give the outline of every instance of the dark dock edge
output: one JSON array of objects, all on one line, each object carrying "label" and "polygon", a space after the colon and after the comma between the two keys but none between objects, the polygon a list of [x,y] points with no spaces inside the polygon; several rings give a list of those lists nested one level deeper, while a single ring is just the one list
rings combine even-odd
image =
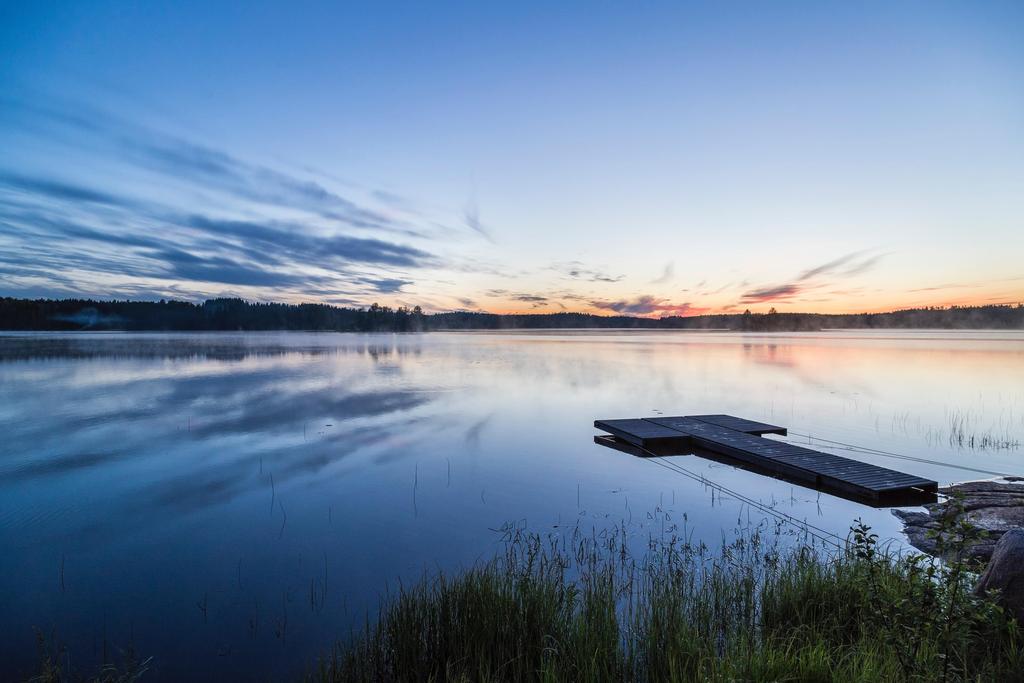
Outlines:
[{"label": "dark dock edge", "polygon": [[595,421],[594,426],[612,436],[594,436],[595,443],[642,457],[657,457],[693,453],[844,498],[881,506],[910,505],[934,501],[938,482],[857,460],[815,450],[782,441],[762,438],[764,434],[787,434],[786,428],[727,415],[698,415],[692,416],[640,418]]}]

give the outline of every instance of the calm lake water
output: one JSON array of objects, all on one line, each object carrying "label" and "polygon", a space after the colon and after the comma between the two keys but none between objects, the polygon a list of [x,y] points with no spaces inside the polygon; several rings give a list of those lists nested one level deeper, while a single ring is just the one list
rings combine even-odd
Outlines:
[{"label": "calm lake water", "polygon": [[[792,432],[947,463],[943,466],[838,449],[837,453],[950,483],[991,476],[962,468],[1024,475],[1024,448],[965,448],[950,440],[954,431],[1024,443],[1024,333],[907,331],[755,335],[729,333],[581,331],[407,335],[302,334],[69,334],[0,336],[0,628],[1,679],[30,672],[36,659],[34,627],[57,637],[83,669],[129,643],[154,660],[152,681],[191,677],[249,679],[294,675],[361,622],[383,593],[436,568],[455,569],[492,556],[501,546],[498,528],[509,521],[545,533],[626,523],[639,547],[669,519],[683,533],[716,547],[740,526],[761,524],[767,515],[741,501],[654,463],[593,444],[593,419],[725,412],[790,427]],[[696,474],[841,536],[858,516],[887,538],[901,539],[899,522],[890,513],[690,455],[673,459]]]}]

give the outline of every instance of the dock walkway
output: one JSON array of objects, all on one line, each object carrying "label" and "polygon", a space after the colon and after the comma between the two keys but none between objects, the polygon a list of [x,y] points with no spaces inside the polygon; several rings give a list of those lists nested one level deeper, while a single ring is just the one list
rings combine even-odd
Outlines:
[{"label": "dock walkway", "polygon": [[934,493],[937,489],[937,482],[864,462],[772,439],[763,438],[764,434],[787,435],[786,428],[725,415],[695,415],[687,416],[605,420],[596,420],[594,426],[612,435],[619,440],[655,455],[649,448],[669,449],[681,452],[694,447],[716,453],[807,485],[876,501],[891,498],[902,498],[909,495]]}]

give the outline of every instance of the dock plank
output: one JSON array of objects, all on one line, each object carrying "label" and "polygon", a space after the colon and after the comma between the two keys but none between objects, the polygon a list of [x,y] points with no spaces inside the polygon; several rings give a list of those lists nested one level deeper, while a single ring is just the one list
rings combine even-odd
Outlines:
[{"label": "dock plank", "polygon": [[687,436],[679,431],[641,419],[615,419],[613,420],[595,420],[594,426],[615,436],[635,445],[641,446],[652,445],[659,442],[668,441],[686,440]]},{"label": "dock plank", "polygon": [[777,434],[785,436],[788,432],[786,428],[774,425],[754,421],[723,414],[717,414],[713,415],[701,415],[689,416],[694,419],[715,425],[754,435],[773,434]]}]

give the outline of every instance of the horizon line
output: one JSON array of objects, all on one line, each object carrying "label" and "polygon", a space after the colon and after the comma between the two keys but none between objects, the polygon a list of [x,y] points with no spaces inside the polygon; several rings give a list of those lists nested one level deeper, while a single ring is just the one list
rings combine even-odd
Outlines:
[{"label": "horizon line", "polygon": [[[1024,308],[1024,301],[1006,301],[990,303],[956,304],[933,306],[923,306],[871,311],[852,311],[833,313],[802,311],[777,311],[774,306],[767,312],[755,312],[748,308],[742,311],[703,312],[692,315],[653,316],[624,313],[603,314],[578,311],[528,312],[497,312],[484,310],[454,309],[426,311],[421,308],[422,314],[428,316],[459,314],[486,315],[501,317],[544,317],[574,315],[605,319],[665,320],[739,316],[747,314],[754,316],[783,315],[792,316],[817,316],[834,317],[868,315],[882,315],[916,311],[938,311],[992,308]],[[101,304],[128,303],[163,305],[174,303],[202,306],[210,302],[223,301],[238,301],[247,305],[322,306],[339,310],[368,311],[375,305],[393,311],[405,309],[411,312],[419,306],[391,306],[374,303],[363,306],[348,306],[325,302],[311,301],[292,302],[264,300],[251,300],[240,297],[212,297],[201,301],[169,298],[153,299],[131,299],[76,297],[52,298],[45,297],[35,298],[16,297],[3,295],[0,300],[27,302],[51,302],[55,303],[86,302]]]}]

